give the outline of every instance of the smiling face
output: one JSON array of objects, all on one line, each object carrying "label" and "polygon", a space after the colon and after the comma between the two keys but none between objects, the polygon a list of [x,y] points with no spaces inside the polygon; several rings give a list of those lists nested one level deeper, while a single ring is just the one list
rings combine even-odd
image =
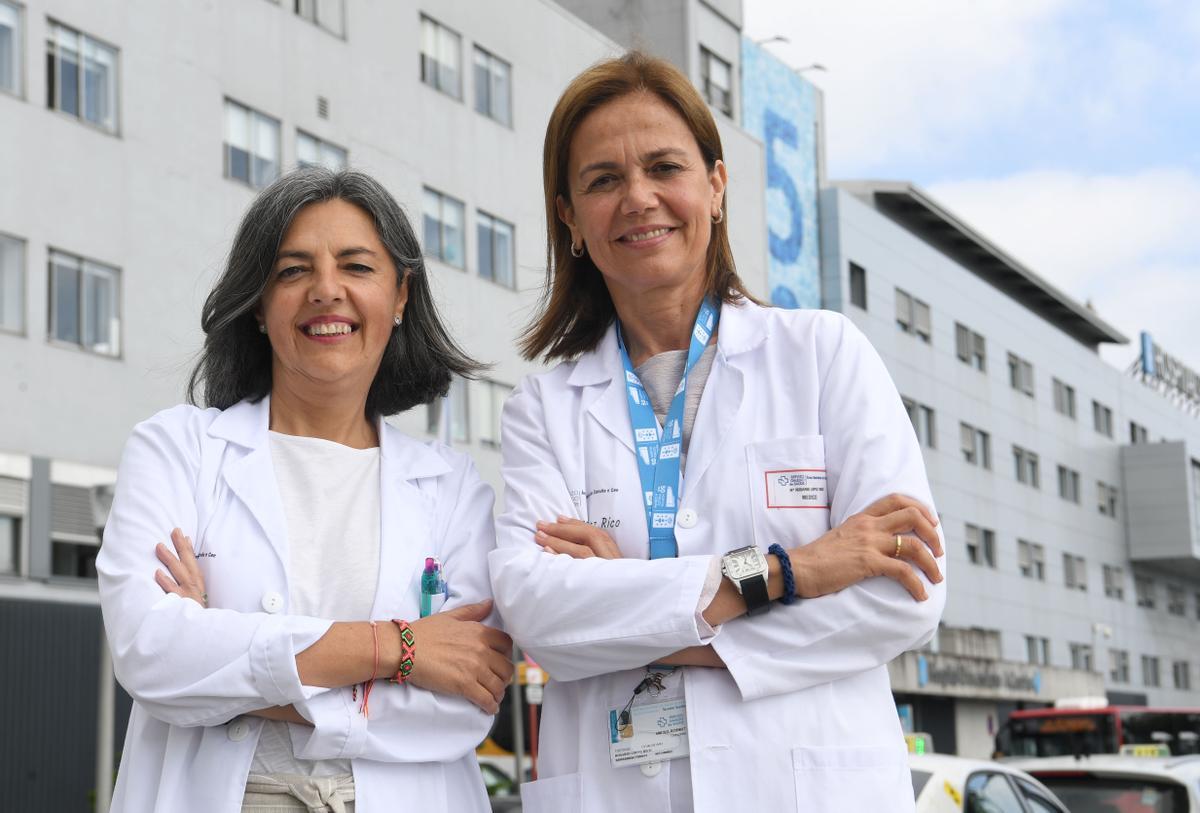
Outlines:
[{"label": "smiling face", "polygon": [[558,214],[571,231],[573,246],[584,246],[603,277],[619,309],[622,300],[656,289],[703,290],[706,258],[713,222],[721,210],[726,180],[725,166],[718,160],[710,171],[685,120],[672,108],[652,93],[638,92],[615,99],[586,116],[571,140],[567,181],[571,199],[558,198]]},{"label": "smiling face", "polygon": [[380,239],[371,217],[361,208],[343,200],[335,199],[305,206],[297,214],[284,234],[257,317],[266,327],[272,350],[273,387],[284,385],[293,391],[319,397],[335,384],[343,395],[347,388],[359,391],[365,400],[394,327],[394,316],[402,315],[407,299],[407,278],[397,283],[397,268]]}]

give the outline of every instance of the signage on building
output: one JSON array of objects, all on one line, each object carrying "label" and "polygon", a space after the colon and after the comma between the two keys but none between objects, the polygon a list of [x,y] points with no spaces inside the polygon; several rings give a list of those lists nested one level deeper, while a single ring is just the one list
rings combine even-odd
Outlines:
[{"label": "signage on building", "polygon": [[1169,355],[1154,342],[1150,333],[1143,330],[1141,334],[1141,348],[1140,371],[1144,380],[1158,386],[1169,396],[1180,399],[1193,408],[1200,408],[1200,376],[1177,359]]},{"label": "signage on building", "polygon": [[953,654],[909,651],[887,664],[893,692],[900,694],[910,693],[997,700],[1053,702],[1057,698],[1104,695],[1103,676],[1095,672],[996,659]]},{"label": "signage on building", "polygon": [[996,692],[1004,690],[1020,693],[1041,694],[1041,675],[1037,667],[1012,662],[955,657],[949,658],[930,657],[918,655],[918,686],[922,688],[937,687],[948,689],[961,687]]},{"label": "signage on building", "polygon": [[821,308],[820,260],[817,210],[818,182],[818,90],[792,69],[749,39],[743,38],[741,67],[742,85],[742,124],[746,130],[763,141],[766,161],[766,210],[769,266],[767,275],[771,304],[787,308]]}]

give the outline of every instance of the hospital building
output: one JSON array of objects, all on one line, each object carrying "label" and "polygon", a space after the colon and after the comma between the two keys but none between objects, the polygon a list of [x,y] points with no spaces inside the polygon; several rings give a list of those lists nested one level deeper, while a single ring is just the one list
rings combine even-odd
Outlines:
[{"label": "hospital building", "polygon": [[[400,200],[421,235],[438,303],[468,352],[493,364],[482,380],[455,382],[445,419],[438,404],[393,419],[417,437],[451,436],[499,491],[499,410],[510,389],[534,366],[518,358],[513,339],[532,314],[546,271],[541,155],[545,122],[566,82],[590,63],[636,45],[673,61],[695,82],[719,122],[730,175],[728,210],[738,271],[754,293],[782,307],[827,307],[847,314],[872,339],[896,382],[924,450],[948,545],[950,592],[942,630],[926,651],[903,654],[890,668],[905,725],[931,733],[939,750],[986,756],[994,729],[1010,709],[1084,696],[1157,704],[1200,706],[1200,434],[1195,377],[1148,337],[1127,337],[904,179],[847,183],[825,177],[821,94],[809,81],[744,35],[742,0],[395,0],[182,0],[173,4],[111,0],[0,0],[0,478],[0,806],[24,810],[100,810],[121,745],[130,700],[114,683],[102,638],[94,566],[122,446],[135,422],[179,402],[202,339],[198,316],[242,214],[260,187],[296,165],[352,166],[373,174]],[[1125,343],[1137,371],[1116,370],[1099,359],[1098,346]]]}]

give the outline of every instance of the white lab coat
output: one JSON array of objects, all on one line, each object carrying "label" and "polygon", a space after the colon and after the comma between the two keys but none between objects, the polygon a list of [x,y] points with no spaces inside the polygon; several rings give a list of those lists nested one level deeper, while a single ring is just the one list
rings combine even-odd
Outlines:
[{"label": "white lab coat", "polygon": [[[301,685],[294,657],[321,637],[333,621],[288,615],[288,538],[268,442],[268,399],[256,404],[243,401],[224,411],[183,406],[169,409],[138,425],[126,445],[97,567],[104,619],[117,678],[134,700],[114,797],[113,811],[181,813],[232,813],[239,810],[262,721],[244,713],[267,706],[294,704],[315,726],[289,726],[295,750],[300,759],[351,758],[359,813],[393,810],[402,799],[418,800],[422,811],[489,811],[474,749],[487,734],[493,718],[462,698],[379,681],[370,696],[370,720],[359,714],[349,688],[329,689]],[[494,547],[493,494],[465,455],[415,441],[381,420],[381,500],[380,575],[371,618],[416,618],[419,614],[419,574],[428,555],[442,560],[450,591],[446,609],[491,597],[485,556]],[[176,525],[193,539],[208,592],[209,608],[164,592],[155,584],[155,543],[165,542]]]},{"label": "white lab coat", "polygon": [[[921,453],[896,389],[876,352],[849,320],[832,312],[770,309],[744,303],[722,306],[715,358],[692,431],[677,522],[678,558],[648,561],[648,537],[615,329],[610,329],[594,352],[523,381],[505,405],[501,427],[506,508],[498,523],[498,549],[490,555],[493,589],[509,633],[550,673],[541,726],[539,780],[524,787],[525,813],[660,813],[671,809],[669,769],[649,778],[637,767],[611,768],[608,747],[608,711],[624,706],[645,665],[681,648],[704,643],[695,616],[711,557],[748,544],[805,545],[888,493],[904,493],[933,506]],[[830,595],[726,623],[710,641],[729,669],[686,668],[684,672],[694,805],[698,813],[753,811],[912,811],[913,795],[900,727],[885,664],[931,638],[945,603],[945,582],[933,586],[922,577],[931,598],[918,603],[894,580],[876,577]],[[533,541],[534,523],[569,514],[607,528],[627,558],[611,561],[546,554]],[[827,469],[829,510],[767,509],[764,472],[783,469]]]}]

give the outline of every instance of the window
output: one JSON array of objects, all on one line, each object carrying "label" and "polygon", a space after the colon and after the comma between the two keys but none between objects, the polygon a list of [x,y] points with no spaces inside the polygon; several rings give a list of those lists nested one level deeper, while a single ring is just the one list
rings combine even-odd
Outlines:
[{"label": "window", "polygon": [[1055,411],[1072,419],[1076,418],[1075,389],[1055,377],[1052,381],[1054,407]]},{"label": "window", "polygon": [[1038,455],[1021,447],[1013,445],[1013,453],[1016,481],[1040,489],[1040,469]]},{"label": "window", "polygon": [[294,0],[294,10],[297,15],[340,37],[344,32],[344,0]]},{"label": "window", "polygon": [[20,333],[24,332],[25,278],[24,241],[0,233],[0,330]]},{"label": "window", "polygon": [[968,560],[972,563],[995,568],[995,536],[994,531],[967,523],[966,528],[966,539]]},{"label": "window", "polygon": [[1009,352],[1008,357],[1009,378],[1011,387],[1031,397],[1034,396],[1033,368],[1031,363]]},{"label": "window", "polygon": [[428,17],[421,16],[421,46],[420,65],[422,82],[456,99],[462,99],[461,78],[461,36]]},{"label": "window", "polygon": [[513,225],[479,210],[476,215],[479,276],[491,280],[507,288],[516,289],[516,284],[514,269],[514,229]]},{"label": "window", "polygon": [[1027,650],[1027,660],[1029,664],[1045,665],[1049,665],[1050,660],[1049,653],[1049,642],[1047,638],[1036,636],[1026,635],[1025,638]]},{"label": "window", "polygon": [[479,419],[479,438],[484,445],[494,448],[500,448],[500,422],[504,401],[512,390],[512,386],[489,380],[480,380],[483,390],[483,401],[481,407],[478,411]]},{"label": "window", "polygon": [[1152,578],[1145,576],[1139,576],[1135,575],[1135,594],[1137,606],[1142,608],[1151,609],[1156,609],[1156,588]]},{"label": "window", "polygon": [[991,468],[990,434],[965,423],[960,423],[960,431],[961,448],[964,459],[967,463],[987,469]]},{"label": "window", "polygon": [[965,784],[965,793],[967,800],[967,809],[973,811],[985,811],[999,813],[1020,813],[1023,809],[1017,794],[1003,773],[992,771],[980,771],[969,776]]},{"label": "window", "polygon": [[505,125],[511,125],[511,67],[509,63],[476,46],[474,55],[475,110]]},{"label": "window", "polygon": [[1093,421],[1095,431],[1110,438],[1113,438],[1113,416],[1111,408],[1107,407],[1094,399],[1092,403],[1093,409]]},{"label": "window", "polygon": [[1080,643],[1070,643],[1071,668],[1077,670],[1090,672],[1093,671],[1093,653],[1091,645]]},{"label": "window", "polygon": [[930,407],[919,403],[906,397],[902,397],[902,401],[914,428],[919,443],[929,448],[936,448],[936,420],[935,411]]},{"label": "window", "polygon": [[1078,504],[1080,501],[1080,477],[1078,472],[1061,465],[1057,466],[1058,476],[1058,484],[1059,496],[1064,499]]},{"label": "window", "polygon": [[0,513],[0,574],[9,575],[18,575],[20,571],[20,518]]},{"label": "window", "polygon": [[1172,665],[1173,679],[1175,688],[1181,690],[1190,690],[1191,686],[1190,675],[1190,664],[1186,661],[1175,661]]},{"label": "window", "polygon": [[867,310],[867,290],[866,269],[852,262],[849,262],[849,277],[850,299],[852,304],[864,310]]},{"label": "window", "polygon": [[264,188],[278,177],[280,169],[280,121],[226,98],[225,103],[225,122],[224,171],[225,177],[241,181],[255,188]]},{"label": "window", "polygon": [[1130,421],[1130,443],[1134,445],[1148,443],[1148,430],[1143,426],[1133,421]]},{"label": "window", "polygon": [[[444,443],[469,441],[469,407],[467,381],[455,375],[451,380],[450,388],[447,396],[433,400],[427,407],[427,431],[437,436]],[[447,413],[450,420],[448,431],[443,431],[442,421]]]},{"label": "window", "polygon": [[95,563],[99,550],[98,546],[94,544],[82,544],[52,540],[52,556],[51,571],[54,576],[89,579],[96,579],[97,575]]},{"label": "window", "polygon": [[344,148],[322,140],[303,131],[298,130],[296,146],[297,150],[297,162],[301,167],[322,166],[336,172],[345,169],[348,164],[348,153]]},{"label": "window", "polygon": [[701,67],[703,95],[708,103],[727,116],[732,116],[733,112],[732,91],[733,81],[731,64],[705,48],[701,46]]},{"label": "window", "polygon": [[959,360],[982,372],[986,370],[986,344],[983,336],[971,330],[961,323],[956,323],[955,327],[956,339],[956,354]]},{"label": "window", "polygon": [[1116,566],[1104,565],[1103,570],[1104,589],[1106,597],[1118,600],[1123,600],[1124,592],[1124,569]]},{"label": "window", "polygon": [[1044,549],[1042,545],[1018,539],[1018,556],[1019,568],[1022,576],[1044,582],[1045,574]]},{"label": "window", "polygon": [[1159,671],[1159,658],[1155,656],[1142,655],[1141,659],[1143,682],[1145,686],[1152,687],[1157,687],[1161,685]]},{"label": "window", "polygon": [[1076,589],[1086,592],[1087,588],[1087,581],[1086,560],[1082,557],[1072,555],[1068,553],[1063,553],[1064,581],[1065,586],[1070,589]]},{"label": "window", "polygon": [[1177,585],[1169,584],[1167,587],[1167,602],[1166,606],[1168,614],[1181,617],[1185,616],[1186,610],[1186,601],[1184,589]]},{"label": "window", "polygon": [[20,7],[6,0],[0,0],[0,90],[19,95],[21,91],[22,49],[22,16]]},{"label": "window", "polygon": [[462,202],[429,188],[424,188],[424,231],[425,255],[459,268],[465,268],[465,208]]},{"label": "window", "polygon": [[926,343],[931,343],[931,318],[930,309],[927,303],[913,297],[901,289],[896,288],[896,319],[898,327],[903,331],[917,336]]},{"label": "window", "polygon": [[1098,506],[1098,510],[1101,515],[1112,517],[1116,517],[1118,498],[1119,493],[1116,487],[1110,486],[1102,481],[1097,481]]},{"label": "window", "polygon": [[117,50],[86,35],[50,20],[48,24],[47,55],[47,107],[82,119],[111,132],[117,131]]},{"label": "window", "polygon": [[119,270],[114,268],[51,249],[49,258],[50,308],[50,337],[52,341],[76,345],[96,353],[113,356],[119,355],[120,320],[119,313]]},{"label": "window", "polygon": [[1115,649],[1109,649],[1109,661],[1110,667],[1109,676],[1110,682],[1117,683],[1128,683],[1130,679],[1129,653],[1125,650]]}]

